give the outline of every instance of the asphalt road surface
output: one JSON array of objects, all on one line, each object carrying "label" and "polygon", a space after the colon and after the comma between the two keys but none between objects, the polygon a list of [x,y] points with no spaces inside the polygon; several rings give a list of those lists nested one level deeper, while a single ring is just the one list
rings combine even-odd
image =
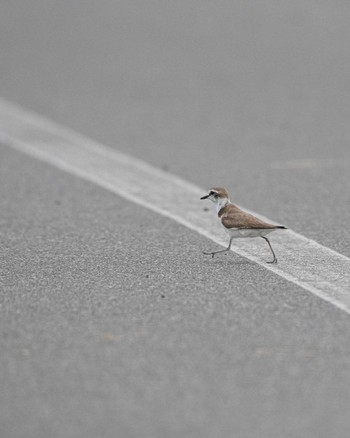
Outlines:
[{"label": "asphalt road surface", "polygon": [[[5,438],[134,437],[346,438],[350,429],[350,315],[235,253],[212,260],[200,253],[214,244],[184,227],[83,180],[0,144],[0,436]],[[33,1],[23,3],[2,1],[0,17],[0,95],[103,143],[151,163],[206,188],[215,185],[227,186],[236,202],[350,257],[350,124],[350,44],[350,6],[345,2],[166,1]]]}]

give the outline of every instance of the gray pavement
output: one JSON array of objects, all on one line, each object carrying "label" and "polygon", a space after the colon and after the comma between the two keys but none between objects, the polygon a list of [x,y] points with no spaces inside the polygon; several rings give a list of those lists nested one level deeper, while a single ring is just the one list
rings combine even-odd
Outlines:
[{"label": "gray pavement", "polygon": [[[2,49],[0,93],[7,97],[109,145],[168,169],[204,187],[220,184],[228,186],[237,202],[289,226],[349,256],[350,252],[348,227],[350,196],[349,166],[350,110],[350,88],[348,78],[350,67],[349,29],[350,7],[346,2],[295,1],[290,4],[277,2],[223,1],[216,3],[204,0],[186,2],[120,1],[52,1],[34,0],[27,4],[2,3],[0,16]],[[316,159],[315,168],[280,170],[274,163],[304,159]],[[318,164],[318,160],[328,160],[329,165]]]},{"label": "gray pavement", "polygon": [[[347,315],[256,265],[234,255],[212,261],[201,256],[200,250],[210,243],[184,228],[83,181],[66,175],[34,160],[1,147],[2,225],[2,260],[1,331],[2,335],[1,374],[1,424],[3,437],[191,436],[286,436],[347,436],[349,395],[347,386],[349,353],[348,333],[350,321]],[[18,175],[12,169],[22,169]]]},{"label": "gray pavement", "polygon": [[[201,257],[201,250],[212,244],[184,228],[86,182],[69,176],[0,144],[0,270],[1,274],[0,313],[0,437],[229,437],[347,437],[350,426],[349,316],[323,301],[235,254],[213,260]],[[235,201],[349,256],[350,153],[349,102],[349,6],[343,2],[221,2],[32,1],[27,3],[2,2],[0,18],[1,56],[0,94],[109,145],[160,166],[205,187],[222,183],[230,188]]]}]

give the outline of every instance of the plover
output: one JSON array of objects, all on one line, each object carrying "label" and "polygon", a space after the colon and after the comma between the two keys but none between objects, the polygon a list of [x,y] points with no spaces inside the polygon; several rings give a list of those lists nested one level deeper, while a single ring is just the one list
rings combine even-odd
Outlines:
[{"label": "plover", "polygon": [[270,242],[266,235],[274,231],[281,229],[286,229],[286,227],[267,223],[249,213],[245,212],[235,205],[230,202],[228,191],[224,188],[220,187],[215,187],[210,189],[208,194],[200,198],[201,200],[210,199],[216,206],[218,216],[221,223],[230,237],[229,244],[226,249],[209,252],[204,252],[204,254],[214,256],[219,253],[223,253],[229,251],[234,238],[245,238],[260,237],[264,239],[268,244],[273,256],[273,260],[266,263],[277,263],[277,259]]}]

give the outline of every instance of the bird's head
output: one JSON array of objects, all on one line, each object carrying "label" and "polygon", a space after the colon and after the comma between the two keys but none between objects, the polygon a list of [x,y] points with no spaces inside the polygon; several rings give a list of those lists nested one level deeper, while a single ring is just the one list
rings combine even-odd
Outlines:
[{"label": "bird's head", "polygon": [[218,204],[222,204],[220,205],[227,203],[229,200],[229,195],[228,191],[224,188],[220,187],[214,187],[209,190],[208,194],[200,198],[202,200],[206,199],[210,199],[213,203]]}]

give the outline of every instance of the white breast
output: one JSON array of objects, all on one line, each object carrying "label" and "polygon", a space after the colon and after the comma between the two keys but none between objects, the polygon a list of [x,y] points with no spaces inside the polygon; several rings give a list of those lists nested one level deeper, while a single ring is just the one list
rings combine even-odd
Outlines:
[{"label": "white breast", "polygon": [[251,238],[264,236],[268,234],[273,231],[275,230],[273,229],[243,229],[231,228],[229,229],[225,227],[224,228],[229,235],[233,238]]}]

